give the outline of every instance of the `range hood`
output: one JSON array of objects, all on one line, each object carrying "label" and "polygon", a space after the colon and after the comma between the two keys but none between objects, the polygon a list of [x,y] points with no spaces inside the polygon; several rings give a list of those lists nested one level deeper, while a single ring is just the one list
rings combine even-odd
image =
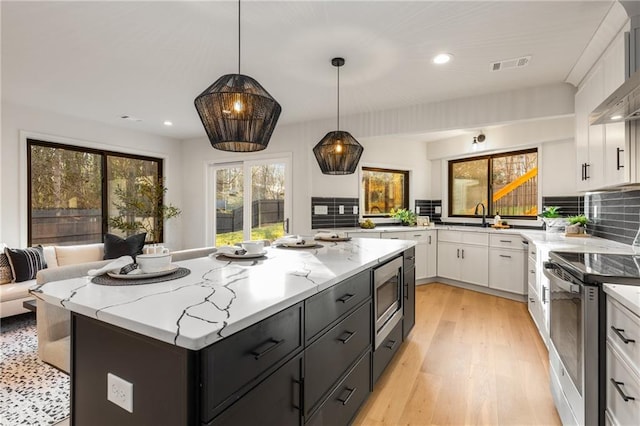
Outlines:
[{"label": "range hood", "polygon": [[620,4],[624,7],[630,19],[630,32],[626,34],[625,47],[625,65],[626,81],[600,104],[589,116],[589,123],[592,125],[614,123],[640,119],[640,2],[633,0],[620,0]]}]

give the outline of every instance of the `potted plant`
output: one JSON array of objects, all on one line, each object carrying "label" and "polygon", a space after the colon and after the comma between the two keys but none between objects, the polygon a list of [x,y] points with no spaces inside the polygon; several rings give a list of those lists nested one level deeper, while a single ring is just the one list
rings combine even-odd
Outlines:
[{"label": "potted plant", "polygon": [[147,233],[147,241],[151,243],[159,243],[165,221],[180,215],[182,211],[176,206],[163,204],[164,195],[167,190],[163,180],[156,180],[150,177],[143,177],[136,180],[134,191],[129,191],[118,184],[114,190],[116,201],[112,202],[119,214],[109,218],[109,226],[124,232],[127,237],[142,230]]},{"label": "potted plant", "polygon": [[567,218],[569,224],[566,228],[566,234],[585,234],[585,228],[588,222],[588,218],[582,214],[581,215],[573,216]]},{"label": "potted plant", "polygon": [[413,211],[406,209],[399,209],[397,210],[391,209],[390,216],[396,219],[400,220],[403,226],[415,226],[417,219],[417,215]]},{"label": "potted plant", "polygon": [[560,207],[556,206],[544,206],[543,211],[538,216],[542,219],[546,226],[547,232],[559,232],[563,231],[567,224],[567,219],[562,217],[560,213],[559,214]]}]

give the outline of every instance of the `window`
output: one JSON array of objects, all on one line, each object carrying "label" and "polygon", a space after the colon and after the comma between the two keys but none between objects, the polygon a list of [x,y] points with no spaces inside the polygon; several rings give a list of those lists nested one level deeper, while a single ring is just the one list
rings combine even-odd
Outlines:
[{"label": "window", "polygon": [[474,216],[475,206],[479,203],[486,205],[488,217],[499,213],[501,217],[522,218],[535,218],[537,214],[538,193],[537,166],[537,149],[533,149],[452,161],[449,162],[449,216]]},{"label": "window", "polygon": [[363,217],[383,217],[388,215],[392,209],[409,209],[409,171],[362,167],[362,193],[364,202],[363,213]]},{"label": "window", "polygon": [[[117,215],[113,202],[117,200],[118,192],[125,196],[136,195],[141,181],[145,180],[162,181],[162,159],[145,157],[27,139],[28,163],[28,244],[61,245],[92,243],[101,242],[106,232],[124,236],[124,232],[108,227],[108,216]],[[162,228],[160,223],[158,241],[163,241]],[[149,220],[149,218],[136,218],[136,220]]]}]

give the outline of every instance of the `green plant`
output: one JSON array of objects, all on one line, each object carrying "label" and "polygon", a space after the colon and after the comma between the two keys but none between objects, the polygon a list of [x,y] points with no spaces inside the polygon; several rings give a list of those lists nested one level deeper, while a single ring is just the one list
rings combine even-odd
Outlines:
[{"label": "green plant", "polygon": [[147,231],[147,242],[157,242],[162,233],[164,222],[181,214],[181,210],[171,204],[167,205],[163,204],[164,196],[167,190],[163,180],[156,180],[150,177],[143,177],[136,180],[134,191],[129,191],[118,184],[114,190],[116,200],[113,204],[119,214],[109,218],[109,225],[113,228],[123,231],[128,236],[140,231]]},{"label": "green plant", "polygon": [[589,222],[588,218],[584,215],[578,215],[576,216],[572,216],[567,218],[569,222],[570,225],[578,224],[582,226],[584,226]]},{"label": "green plant", "polygon": [[560,207],[554,206],[545,206],[542,212],[537,216],[544,218],[560,218],[561,216],[558,210],[560,210]]},{"label": "green plant", "polygon": [[404,224],[411,226],[415,225],[417,220],[417,215],[413,211],[406,209],[399,209],[397,210],[391,209],[390,216],[401,221]]}]

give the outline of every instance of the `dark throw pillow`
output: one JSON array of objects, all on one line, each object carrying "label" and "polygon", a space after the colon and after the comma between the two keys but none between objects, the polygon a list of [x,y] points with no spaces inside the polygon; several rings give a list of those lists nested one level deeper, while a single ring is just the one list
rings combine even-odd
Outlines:
[{"label": "dark throw pillow", "polygon": [[146,237],[146,233],[141,233],[122,239],[121,237],[111,234],[105,234],[104,245],[104,255],[103,259],[115,259],[124,256],[131,256],[135,259],[136,255],[142,254]]},{"label": "dark throw pillow", "polygon": [[38,271],[47,267],[42,246],[37,246],[24,249],[17,249],[5,248],[5,253],[9,260],[13,276],[15,282],[21,282],[35,279]]}]

